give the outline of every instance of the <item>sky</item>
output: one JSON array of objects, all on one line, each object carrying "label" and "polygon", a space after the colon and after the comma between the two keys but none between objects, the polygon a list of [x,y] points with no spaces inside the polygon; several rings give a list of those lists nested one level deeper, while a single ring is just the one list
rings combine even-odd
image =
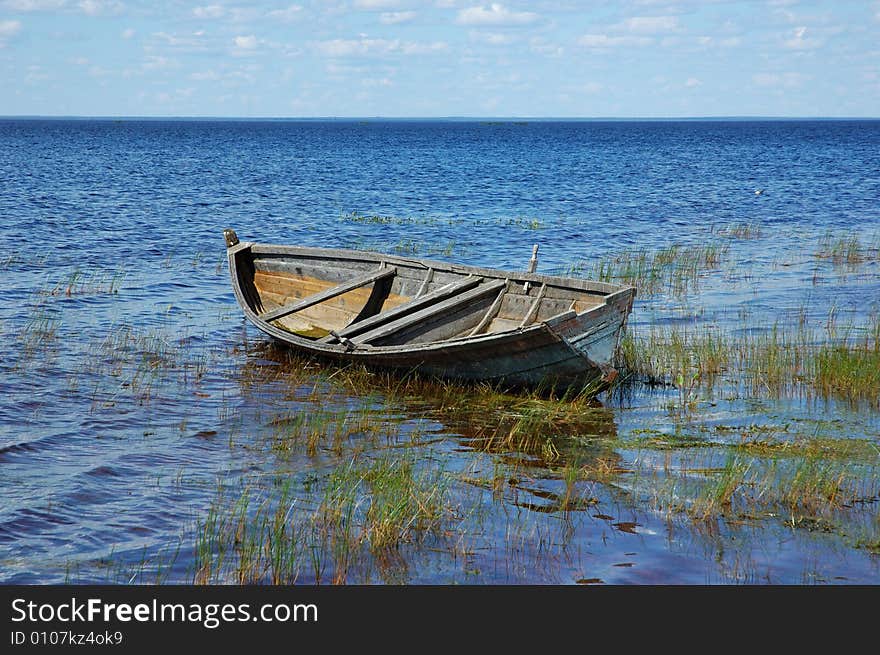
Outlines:
[{"label": "sky", "polygon": [[0,0],[0,115],[295,117],[432,117],[465,116],[534,117],[880,116],[880,0],[799,1],[795,0],[585,0],[480,2],[476,0],[279,0],[186,2],[177,0]]}]

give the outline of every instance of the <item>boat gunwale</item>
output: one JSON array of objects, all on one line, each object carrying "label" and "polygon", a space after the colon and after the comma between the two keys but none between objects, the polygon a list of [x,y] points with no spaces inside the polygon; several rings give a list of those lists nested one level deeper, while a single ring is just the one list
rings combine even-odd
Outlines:
[{"label": "boat gunwale", "polygon": [[381,262],[391,265],[399,265],[459,274],[467,274],[536,283],[546,283],[552,286],[595,293],[606,297],[622,291],[630,290],[635,291],[635,287],[592,280],[523,271],[510,271],[425,259],[413,259],[367,250],[362,251],[356,250],[270,244],[253,242],[242,242],[228,250],[232,252],[249,248],[254,254],[303,256],[327,259],[328,258]]}]

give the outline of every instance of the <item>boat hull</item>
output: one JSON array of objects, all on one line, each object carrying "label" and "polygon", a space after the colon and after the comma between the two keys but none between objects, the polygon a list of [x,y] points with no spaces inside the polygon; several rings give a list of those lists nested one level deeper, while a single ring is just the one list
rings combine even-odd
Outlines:
[{"label": "boat hull", "polygon": [[[260,330],[278,342],[303,353],[334,361],[357,363],[376,368],[418,373],[425,376],[491,384],[505,388],[541,388],[560,391],[570,389],[599,391],[617,376],[612,364],[636,291],[631,287],[622,287],[529,273],[516,273],[418,260],[410,260],[372,253],[236,243],[228,249],[230,272],[236,297],[246,317]],[[419,342],[378,345],[327,342],[303,337],[260,317],[266,315],[260,291],[254,286],[255,268],[264,257],[272,257],[276,265],[288,255],[294,263],[307,256],[317,260],[323,256],[337,263],[351,257],[351,264],[382,261],[384,265],[415,266],[465,277],[479,275],[481,280],[502,280],[511,285],[533,286],[553,284],[557,295],[564,295],[560,290],[571,284],[574,292],[600,294],[595,306],[586,311],[565,311],[519,328]],[[448,322],[472,320],[464,327],[469,328],[475,319],[468,319],[491,311],[493,296],[472,302],[460,319],[449,318]]]}]

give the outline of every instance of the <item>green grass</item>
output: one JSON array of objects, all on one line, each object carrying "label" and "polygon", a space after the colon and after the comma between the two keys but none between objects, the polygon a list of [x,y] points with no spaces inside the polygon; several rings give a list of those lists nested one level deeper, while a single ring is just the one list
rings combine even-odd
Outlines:
[{"label": "green grass", "polygon": [[199,584],[234,582],[240,584],[292,584],[304,575],[316,582],[346,583],[354,568],[371,558],[380,563],[399,559],[405,547],[438,531],[454,512],[448,501],[446,476],[441,468],[419,470],[412,454],[387,455],[371,460],[353,458],[334,467],[321,482],[305,491],[298,490],[290,479],[282,479],[267,488],[244,488],[237,496],[222,488],[197,528],[194,583]]},{"label": "green grass", "polygon": [[707,272],[720,269],[729,247],[724,243],[693,246],[674,245],[653,251],[637,250],[627,250],[615,255],[591,261],[580,262],[570,267],[565,274],[612,283],[620,283],[635,286],[638,290],[641,298],[666,293],[676,297],[682,297],[695,292],[698,288],[701,277]]},{"label": "green grass", "polygon": [[683,407],[693,404],[697,392],[711,393],[730,386],[742,388],[752,397],[776,399],[801,396],[810,398],[833,399],[880,409],[880,320],[874,314],[862,325],[841,329],[833,327],[823,330],[809,327],[797,317],[783,319],[763,330],[746,331],[734,336],[720,329],[704,326],[689,328],[651,328],[644,336],[632,331],[622,339],[620,365],[638,379],[650,385],[670,385],[679,390],[679,403]]}]

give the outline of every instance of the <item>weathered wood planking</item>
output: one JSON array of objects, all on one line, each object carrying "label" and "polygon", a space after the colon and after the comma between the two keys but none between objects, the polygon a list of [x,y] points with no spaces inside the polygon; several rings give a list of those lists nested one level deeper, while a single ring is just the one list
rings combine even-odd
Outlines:
[{"label": "weathered wood planking", "polygon": [[[445,300],[432,304],[425,308],[380,326],[356,336],[351,340],[356,344],[368,344],[386,339],[406,329],[419,324],[426,325],[439,318],[450,322],[450,312],[468,308],[475,301],[483,298],[487,295],[496,293],[499,289],[505,286],[506,282],[497,280],[480,285],[476,288],[453,296]],[[453,334],[449,336],[457,336]]]},{"label": "weathered wood planking", "polygon": [[482,279],[474,276],[470,276],[462,280],[448,284],[424,295],[418,295],[409,301],[399,304],[363,320],[351,324],[342,330],[325,338],[326,342],[331,343],[341,337],[352,337],[421,309],[467,290],[479,284]]},{"label": "weathered wood planking", "polygon": [[364,275],[358,276],[347,281],[326,289],[295,302],[261,314],[260,318],[266,322],[270,322],[326,301],[396,274],[396,268],[382,268],[377,271]]}]

